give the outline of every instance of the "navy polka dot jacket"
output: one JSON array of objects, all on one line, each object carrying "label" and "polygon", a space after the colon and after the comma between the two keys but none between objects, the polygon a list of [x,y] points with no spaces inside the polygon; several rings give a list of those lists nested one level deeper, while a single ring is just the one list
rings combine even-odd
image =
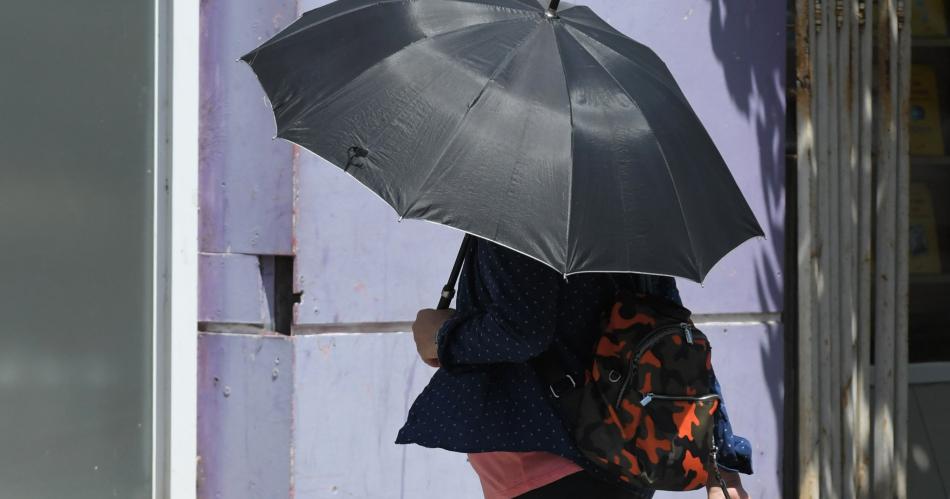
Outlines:
[{"label": "navy polka dot jacket", "polygon": [[[572,275],[567,279],[554,270],[528,257],[486,240],[476,238],[469,247],[460,278],[457,299],[457,313],[443,325],[438,334],[440,368],[410,408],[406,424],[398,433],[396,444],[412,443],[459,452],[514,451],[545,451],[561,455],[588,469],[592,467],[579,452],[548,398],[548,392],[527,362],[554,344],[561,351],[570,351],[583,366],[592,361],[592,346],[598,334],[601,313],[613,298],[614,285],[606,274],[589,273]],[[751,447],[746,439],[733,435],[724,406],[716,423],[715,434],[720,451],[720,466],[751,475]],[[667,297],[679,302],[674,279],[628,274],[613,274],[643,291]]]}]

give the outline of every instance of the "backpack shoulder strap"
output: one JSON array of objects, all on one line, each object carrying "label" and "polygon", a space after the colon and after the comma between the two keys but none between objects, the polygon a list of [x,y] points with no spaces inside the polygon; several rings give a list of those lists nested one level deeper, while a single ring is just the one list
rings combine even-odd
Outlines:
[{"label": "backpack shoulder strap", "polygon": [[[556,337],[550,347],[540,355],[529,362],[538,374],[542,383],[546,386],[549,395],[555,399],[559,399],[565,394],[573,391],[584,383],[586,367],[581,365],[575,354],[560,341]],[[629,284],[624,282],[626,275],[605,274],[613,285],[615,294],[629,288]],[[612,306],[612,302],[607,306]]]},{"label": "backpack shoulder strap", "polygon": [[579,405],[583,391],[579,389],[585,382],[585,370],[577,366],[569,367],[568,364],[577,364],[576,359],[568,362],[575,357],[569,352],[564,352],[564,347],[558,340],[541,355],[528,361],[538,376],[547,397],[551,401],[562,417],[566,425],[571,427],[577,419]]}]

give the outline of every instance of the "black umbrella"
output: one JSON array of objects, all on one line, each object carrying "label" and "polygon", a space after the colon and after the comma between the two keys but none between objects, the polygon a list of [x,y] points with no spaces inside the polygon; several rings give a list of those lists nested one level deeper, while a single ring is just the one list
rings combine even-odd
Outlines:
[{"label": "black umbrella", "polygon": [[763,233],[717,149],[663,62],[648,48],[617,31],[584,6],[541,4],[536,0],[341,0],[311,11],[243,57],[257,75],[273,107],[279,137],[301,145],[347,171],[393,207],[401,218],[417,218],[444,224],[493,241],[541,261],[565,275],[583,272],[633,272],[678,276],[701,282],[714,264],[743,241]]}]

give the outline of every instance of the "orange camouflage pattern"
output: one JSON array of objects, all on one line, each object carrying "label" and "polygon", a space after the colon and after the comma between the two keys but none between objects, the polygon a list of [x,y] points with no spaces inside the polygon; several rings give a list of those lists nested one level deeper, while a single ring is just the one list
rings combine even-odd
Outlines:
[{"label": "orange camouflage pattern", "polygon": [[[714,417],[719,406],[712,389],[711,353],[708,339],[690,323],[688,310],[663,299],[620,291],[603,324],[603,332],[594,350],[594,362],[585,377],[578,420],[575,426],[575,441],[586,456],[622,481],[660,490],[692,490],[705,486],[714,465],[712,453]],[[683,324],[689,326],[689,335],[684,331]]]}]

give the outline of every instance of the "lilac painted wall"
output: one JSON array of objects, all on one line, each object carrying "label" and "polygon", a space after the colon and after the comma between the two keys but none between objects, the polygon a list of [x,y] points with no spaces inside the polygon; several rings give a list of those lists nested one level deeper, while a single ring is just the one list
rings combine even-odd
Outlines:
[{"label": "lilac painted wall", "polygon": [[266,97],[246,65],[235,60],[296,18],[296,2],[292,0],[271,0],[258,2],[205,1],[201,3],[201,35],[200,225],[200,251],[217,253],[291,254],[292,192],[292,145],[273,139],[274,120]]},{"label": "lilac painted wall", "polygon": [[307,335],[295,337],[296,350],[295,409],[296,417],[294,482],[298,499],[315,499],[327,497],[344,497],[388,499],[445,498],[473,499],[479,497],[480,487],[477,477],[472,473],[464,455],[416,446],[397,446],[392,443],[410,404],[427,383],[434,370],[416,360],[409,334],[381,333],[377,334],[351,334]]},{"label": "lilac painted wall", "polygon": [[198,341],[199,359],[198,386],[199,407],[198,422],[198,497],[205,499],[217,498],[274,499],[291,497],[291,469],[293,374],[293,342],[289,337],[275,336],[201,334]]},{"label": "lilac painted wall", "polygon": [[272,140],[274,121],[267,99],[248,67],[236,59],[296,18],[296,0],[274,0],[265,2],[239,2],[207,1],[201,2],[201,93],[199,235],[201,289],[199,303],[201,321],[246,324],[265,328],[270,322],[257,255],[292,255],[293,189],[293,146],[282,141]]},{"label": "lilac painted wall", "polygon": [[205,499],[308,499],[347,497],[379,499],[456,497],[477,498],[481,489],[476,476],[470,472],[465,456],[414,446],[396,446],[391,443],[409,404],[426,384],[434,370],[414,360],[413,347],[406,334],[308,335],[290,337],[203,333],[199,338],[199,422],[198,497]]},{"label": "lilac painted wall", "polygon": [[391,207],[341,170],[315,155],[307,153],[301,156],[298,176],[300,189],[298,222],[295,227],[298,247],[295,284],[303,293],[297,311],[297,324],[404,321],[413,319],[418,308],[435,307],[454,261],[462,237],[457,231],[418,220],[396,221],[397,217]]},{"label": "lilac painted wall", "polygon": [[215,253],[200,253],[199,258],[199,303],[198,318],[199,322],[213,322],[233,324],[244,324],[263,325],[272,322],[263,285],[259,259],[255,256],[241,254]]},{"label": "lilac painted wall", "polygon": [[[200,336],[199,497],[282,498],[313,499],[335,497],[426,499],[448,497],[475,499],[481,496],[478,482],[464,455],[416,446],[398,446],[391,444],[408,408],[434,371],[416,360],[409,333],[329,334],[286,337],[205,333]],[[718,369],[735,427],[756,436],[755,475],[744,482],[752,497],[767,498],[780,497],[780,466],[781,390],[763,383],[749,383],[749,379],[779,379],[783,367],[773,345],[779,340],[780,328],[763,326],[704,327],[716,348],[713,361],[722,366],[738,366],[742,369]],[[658,493],[657,499],[700,498],[704,493]],[[760,407],[759,411],[741,411],[737,407]]]},{"label": "lilac painted wall", "polygon": [[261,2],[233,2],[211,1],[201,2],[201,181],[200,250],[211,253],[291,254],[292,192],[293,176],[291,166],[292,146],[282,141],[273,140],[274,117],[263,91],[245,64],[235,61],[248,49],[265,40],[296,18],[296,2],[291,0]]},{"label": "lilac painted wall", "polygon": [[[433,307],[453,260],[461,235],[453,230],[419,221],[398,222],[392,209],[337,168],[310,153],[269,138],[274,134],[273,118],[250,70],[233,60],[305,11],[328,2],[321,0],[255,0],[251,2],[203,1],[202,6],[202,164],[201,180],[202,320],[209,323],[267,323],[257,255],[296,254],[293,287],[302,294],[296,312],[295,326],[343,324],[366,333],[325,336],[264,337],[202,333],[200,396],[201,497],[214,497],[223,490],[247,491],[266,483],[273,497],[333,497],[341,495],[375,498],[402,497],[479,497],[477,483],[462,455],[391,444],[409,406],[432,372],[417,361],[409,334],[373,334],[374,323],[410,321],[418,308]],[[747,325],[704,328],[713,336],[715,361],[737,432],[753,440],[757,475],[746,480],[755,497],[780,496],[783,376],[781,326],[763,324],[766,312],[782,312],[784,221],[784,103],[785,3],[748,0],[682,0],[648,1],[589,0],[588,4],[617,27],[654,48],[664,58],[722,152],[769,238],[747,243],[715,267],[704,288],[681,282],[684,299],[695,312],[737,314]],[[265,384],[269,370],[254,349],[277,347],[293,352],[293,375]],[[252,388],[241,404],[222,398],[212,379],[223,374]],[[275,458],[253,459],[251,451]],[[695,494],[657,497],[700,497]]]}]

